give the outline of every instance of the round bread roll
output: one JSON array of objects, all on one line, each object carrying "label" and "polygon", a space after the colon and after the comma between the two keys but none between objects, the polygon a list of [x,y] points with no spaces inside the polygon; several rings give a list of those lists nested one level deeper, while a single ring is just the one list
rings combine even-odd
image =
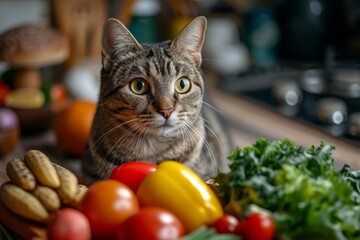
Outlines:
[{"label": "round bread roll", "polygon": [[39,67],[57,64],[65,61],[69,54],[68,40],[62,33],[50,27],[39,25],[27,24],[9,29],[0,35],[0,61],[6,62],[12,66],[29,68],[30,67],[37,68]]}]

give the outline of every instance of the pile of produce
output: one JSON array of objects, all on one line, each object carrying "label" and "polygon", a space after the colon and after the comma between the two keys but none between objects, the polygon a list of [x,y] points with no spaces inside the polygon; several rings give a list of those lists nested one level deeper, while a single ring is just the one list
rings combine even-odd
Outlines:
[{"label": "pile of produce", "polygon": [[[109,179],[100,180],[87,187],[79,184],[75,175],[69,170],[54,163],[43,153],[37,150],[30,150],[25,154],[24,159],[17,158],[7,163],[7,173],[10,180],[2,184],[0,190],[0,203],[20,222],[35,223],[47,232],[40,239],[62,240],[69,239],[83,240],[96,239],[178,239],[191,240],[212,239],[235,240],[240,238],[230,234],[219,234],[209,226],[223,216],[223,210],[219,200],[210,187],[194,172],[182,164],[174,161],[165,161],[158,165],[142,162],[130,162],[115,168]],[[16,224],[11,224],[12,230],[16,232]],[[30,236],[20,236],[26,239]]]},{"label": "pile of produce", "polygon": [[50,221],[52,216],[63,206],[69,206],[76,207],[80,203],[82,198],[87,193],[87,187],[83,185],[78,184],[78,180],[74,173],[63,167],[51,162],[47,156],[41,152],[36,150],[30,150],[25,154],[24,159],[16,158],[8,162],[6,169],[7,174],[10,180],[2,184],[0,190],[0,199],[3,205],[11,211],[24,218],[38,222],[46,222]]},{"label": "pile of produce", "polygon": [[348,165],[344,165],[340,171],[336,170],[332,156],[333,146],[322,143],[318,146],[313,146],[308,149],[294,145],[291,141],[272,141],[260,139],[250,147],[235,149],[229,157],[231,171],[227,173],[220,173],[215,177],[216,193],[224,204],[225,212],[233,214],[239,218],[243,218],[255,210],[268,212],[276,222],[276,238],[281,239],[352,239],[360,239],[360,171],[352,171]]},{"label": "pile of produce", "polygon": [[[360,171],[353,171],[346,165],[340,170],[335,169],[332,156],[333,146],[322,143],[318,146],[313,146],[308,149],[294,145],[290,140],[272,141],[261,139],[249,147],[235,149],[230,156],[230,172],[218,172],[214,179],[206,183],[194,172],[183,164],[168,160],[157,165],[143,162],[128,162],[114,169],[109,179],[99,180],[86,187],[79,184],[74,174],[68,170],[53,163],[41,152],[34,150],[27,152],[24,159],[15,159],[8,164],[7,170],[10,181],[2,185],[0,195],[2,204],[20,217],[43,223],[49,239],[56,240],[71,239],[84,240],[95,239],[134,240],[138,239],[223,240],[244,239],[249,240],[294,239],[360,239]],[[36,193],[38,188],[50,189],[53,193]],[[45,200],[50,201],[54,206],[49,206]]]}]

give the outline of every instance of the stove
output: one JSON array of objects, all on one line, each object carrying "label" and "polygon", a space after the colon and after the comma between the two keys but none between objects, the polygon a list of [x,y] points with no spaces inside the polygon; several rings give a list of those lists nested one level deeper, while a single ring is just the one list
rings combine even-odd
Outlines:
[{"label": "stove", "polygon": [[360,68],[355,68],[353,64],[346,64],[344,65],[339,65],[334,68],[330,69],[279,66],[269,69],[259,69],[255,68],[250,70],[245,73],[229,76],[223,76],[220,86],[223,90],[232,94],[239,95],[273,110],[283,115],[319,129],[331,135],[342,139],[360,147]]}]

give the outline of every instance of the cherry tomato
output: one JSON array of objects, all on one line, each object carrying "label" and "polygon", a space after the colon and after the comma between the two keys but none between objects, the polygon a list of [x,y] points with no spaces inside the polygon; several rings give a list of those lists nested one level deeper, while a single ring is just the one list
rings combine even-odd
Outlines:
[{"label": "cherry tomato", "polygon": [[45,96],[45,102],[48,103],[58,104],[64,102],[68,97],[67,91],[65,87],[62,83],[56,83],[44,82],[41,89]]},{"label": "cherry tomato", "polygon": [[270,240],[274,238],[275,234],[275,224],[272,218],[267,214],[258,212],[252,214],[248,217],[245,220],[245,222],[243,230],[243,237],[247,240]]},{"label": "cherry tomato", "polygon": [[228,214],[224,214],[224,215],[212,224],[209,226],[215,229],[218,233],[223,233],[240,234],[240,232],[242,229],[242,222],[235,217],[235,216]]},{"label": "cherry tomato", "polygon": [[141,183],[146,176],[152,172],[156,171],[157,166],[156,164],[152,164],[147,162],[127,162],[115,168],[112,172],[109,179],[113,179],[121,182],[128,186],[129,188],[133,190],[135,194]]},{"label": "cherry tomato", "polygon": [[11,90],[10,87],[7,86],[4,82],[0,82],[0,105],[3,105],[4,103],[4,101],[6,96],[10,91]]},{"label": "cherry tomato", "polygon": [[65,87],[62,83],[56,83],[51,87],[50,92],[51,98],[53,102],[62,102],[67,99],[68,95],[67,91]]},{"label": "cherry tomato", "polygon": [[54,218],[50,223],[47,230],[48,234],[48,238],[52,240],[66,240],[70,239],[85,240],[91,240],[91,232],[89,222],[85,215],[79,211],[75,209],[69,208],[64,208],[59,211]]},{"label": "cherry tomato", "polygon": [[117,234],[117,240],[144,240],[142,239],[151,240],[165,240],[178,239],[185,234],[185,229],[183,225],[177,217],[168,211],[164,209],[157,207],[142,207],[139,212],[134,215],[130,217],[124,222],[120,225]]},{"label": "cherry tomato", "polygon": [[116,231],[119,225],[128,218],[139,211],[139,205],[135,194],[123,183],[113,180],[108,179],[96,182],[89,186],[89,189],[82,202],[81,207],[82,211],[88,219],[91,227],[92,235],[94,239],[114,239],[116,235]]}]

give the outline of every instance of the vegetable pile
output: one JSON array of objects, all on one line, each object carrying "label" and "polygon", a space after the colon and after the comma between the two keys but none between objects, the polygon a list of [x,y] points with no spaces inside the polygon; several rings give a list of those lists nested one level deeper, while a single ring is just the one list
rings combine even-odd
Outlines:
[{"label": "vegetable pile", "polygon": [[127,162],[114,169],[109,179],[100,180],[89,185],[89,189],[82,201],[80,209],[89,221],[92,239],[109,239],[126,240],[147,239],[162,240],[179,239],[183,237],[187,240],[215,239],[230,240],[240,239],[240,237],[225,231],[225,234],[218,234],[215,230],[210,229],[210,225],[223,217],[223,210],[219,200],[209,186],[193,171],[181,163],[169,160],[156,165],[144,162]]},{"label": "vegetable pile", "polygon": [[352,171],[348,165],[344,165],[340,171],[336,170],[332,156],[333,146],[322,143],[318,146],[313,146],[307,149],[303,147],[296,146],[289,140],[280,141],[276,140],[272,141],[264,139],[260,139],[251,146],[243,148],[236,148],[229,157],[231,170],[227,173],[219,172],[213,181],[218,186],[214,189],[224,205],[225,212],[232,214],[241,219],[249,215],[254,209],[268,212],[276,222],[276,238],[283,239],[306,239],[307,236],[311,239],[360,239],[360,171]]},{"label": "vegetable pile", "polygon": [[[353,171],[347,164],[337,171],[332,155],[335,146],[322,144],[308,148],[297,146],[287,139],[283,141],[260,139],[251,146],[243,148],[236,148],[229,156],[229,172],[218,172],[214,179],[206,183],[193,171],[179,162],[168,160],[157,165],[144,162],[127,162],[115,168],[108,179],[100,180],[80,189],[75,175],[58,171],[52,174],[48,169],[56,166],[42,152],[36,151],[37,168],[43,170],[40,175],[49,177],[56,176],[62,181],[54,188],[59,194],[62,204],[39,222],[45,224],[49,239],[57,240],[70,239],[87,240],[91,239],[132,240],[140,239],[221,240],[237,240],[307,239],[345,240],[360,239],[360,171]],[[2,203],[11,211],[34,222],[38,218],[29,218],[29,212],[37,214],[42,206],[35,197],[33,201],[26,201],[13,191],[6,191],[10,183],[5,183],[0,192]],[[30,185],[40,185],[40,180],[30,179],[25,161],[18,159],[11,161],[7,170],[13,169],[9,175],[13,189]],[[71,190],[76,194],[72,200],[62,197],[64,191]],[[32,188],[25,187],[22,192],[31,196]],[[42,159],[48,160],[44,163]]]}]

